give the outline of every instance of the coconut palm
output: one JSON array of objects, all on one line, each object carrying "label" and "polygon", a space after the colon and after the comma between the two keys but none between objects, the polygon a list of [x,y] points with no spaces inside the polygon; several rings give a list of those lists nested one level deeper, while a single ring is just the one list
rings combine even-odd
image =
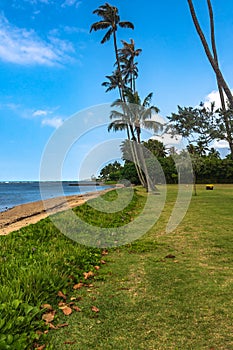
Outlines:
[{"label": "coconut palm", "polygon": [[125,42],[127,41],[122,40],[123,47],[119,50],[119,57],[120,57],[122,73],[126,78],[129,81],[131,90],[135,91],[136,90],[135,81],[138,76],[138,72],[137,63],[135,63],[135,57],[136,57],[140,54],[142,50],[140,49],[135,49],[135,43],[133,39],[130,39],[130,43]]},{"label": "coconut palm", "polygon": [[112,103],[112,107],[117,107],[121,109],[121,111],[117,110],[112,110],[110,117],[111,119],[115,119],[109,124],[108,128],[109,132],[111,130],[117,131],[118,130],[127,129],[127,124],[131,132],[131,138],[137,141],[137,143],[141,143],[140,135],[141,133],[141,128],[149,129],[155,132],[162,128],[161,124],[151,119],[154,111],[154,113],[158,113],[159,109],[155,106],[151,105],[151,101],[153,93],[148,94],[142,102],[137,91],[134,93],[129,89],[125,91],[126,103],[124,103],[119,99]]},{"label": "coconut palm", "polygon": [[139,96],[138,92],[133,92],[129,89],[125,91],[125,98],[127,102],[123,104],[120,99],[116,100],[112,105],[112,107],[117,107],[117,109],[111,111],[110,117],[113,121],[108,125],[108,130],[118,131],[119,130],[126,130],[128,139],[134,141],[130,143],[131,151],[131,155],[137,171],[141,183],[147,190],[152,191],[154,186],[150,183],[150,179],[147,173],[147,169],[144,158],[143,154],[143,150],[140,144],[141,142],[141,131],[142,127],[152,130],[156,132],[160,129],[162,129],[162,125],[152,119],[153,112],[158,114],[159,110],[156,106],[151,105],[151,100],[153,95],[151,92],[142,102]]},{"label": "coconut palm", "polygon": [[120,77],[120,74],[118,70],[117,70],[113,72],[111,76],[107,76],[105,77],[109,80],[104,82],[103,81],[102,86],[103,86],[107,88],[106,91],[107,92],[111,91],[117,88],[119,89],[119,93],[121,97],[121,84],[122,82],[124,86],[125,84],[125,79]]},{"label": "coconut palm", "polygon": [[[117,7],[111,5],[107,3],[103,5],[99,6],[99,8],[93,11],[93,14],[97,14],[98,16],[102,18],[102,20],[98,22],[93,23],[91,26],[90,33],[92,30],[96,31],[104,29],[108,29],[101,42],[103,44],[109,40],[110,40],[111,36],[113,36],[114,47],[117,66],[118,68],[117,67],[119,74],[121,71],[120,64],[118,52],[116,32],[117,32],[118,26],[122,28],[127,28],[134,29],[134,25],[131,22],[127,21],[120,21],[120,18],[119,13]],[[120,76],[121,85],[121,89],[123,88],[122,79]],[[124,99],[123,94],[121,91],[121,98]]]},{"label": "coconut palm", "polygon": [[121,70],[122,76],[124,79],[126,85],[129,84],[130,89],[135,92],[136,90],[136,80],[138,76],[138,71],[137,62],[133,62],[127,58],[125,57],[121,57],[120,62],[121,60]]}]

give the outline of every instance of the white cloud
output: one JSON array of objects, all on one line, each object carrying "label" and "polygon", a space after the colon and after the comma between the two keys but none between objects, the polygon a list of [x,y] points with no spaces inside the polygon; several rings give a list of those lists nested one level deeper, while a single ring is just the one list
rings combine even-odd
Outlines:
[{"label": "white cloud", "polygon": [[223,140],[218,140],[220,141],[215,140],[213,144],[211,146],[218,149],[223,149],[228,148],[229,150],[229,143],[227,141]]},{"label": "white cloud", "polygon": [[44,126],[48,126],[56,128],[60,127],[63,123],[63,122],[62,118],[58,117],[53,117],[55,118],[52,118],[48,119],[50,118],[44,119],[42,121],[42,125]]},{"label": "white cloud", "polygon": [[171,136],[173,135],[169,134],[164,133],[164,134],[160,136],[156,135],[157,136],[153,136],[149,139],[153,139],[161,142],[166,146],[176,146],[181,144],[182,142],[182,137],[181,135],[177,135],[173,137]]},{"label": "white cloud", "polygon": [[[204,102],[204,106],[210,108],[212,102],[215,102],[215,107],[217,108],[221,108],[221,102],[220,98],[219,91],[214,90],[211,92],[205,97]],[[227,100],[226,96],[224,95],[225,96],[225,100]],[[233,90],[231,90],[231,91],[233,95]]]},{"label": "white cloud", "polygon": [[0,59],[4,61],[22,65],[44,65],[48,66],[59,65],[72,58],[68,55],[75,50],[74,49],[71,43],[51,36],[47,42],[38,37],[34,30],[29,30],[22,28],[18,28],[10,24],[4,15],[0,13]]},{"label": "white cloud", "polygon": [[35,111],[34,111],[32,115],[33,117],[42,116],[47,116],[49,112],[50,111],[42,110],[37,110]]},{"label": "white cloud", "polygon": [[64,7],[71,6],[75,6],[77,9],[81,4],[82,2],[78,0],[65,0],[61,6]]}]

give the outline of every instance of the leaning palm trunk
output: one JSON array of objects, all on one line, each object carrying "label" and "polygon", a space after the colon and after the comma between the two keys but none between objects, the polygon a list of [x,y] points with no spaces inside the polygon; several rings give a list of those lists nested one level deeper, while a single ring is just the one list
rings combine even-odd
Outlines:
[{"label": "leaning palm trunk", "polygon": [[226,107],[223,90],[224,91],[228,99],[230,105],[230,109],[233,110],[233,97],[230,89],[223,76],[221,71],[219,67],[218,58],[215,39],[215,33],[213,12],[211,0],[207,0],[210,21],[211,37],[211,42],[213,53],[212,55],[207,42],[196,15],[192,0],[187,0],[189,5],[190,11],[195,27],[200,38],[204,49],[208,59],[214,71],[216,76],[219,93],[223,112],[223,120],[226,128],[227,140],[229,144],[232,160],[233,158],[233,143],[231,122],[230,121],[226,109]]},{"label": "leaning palm trunk", "polygon": [[[218,78],[217,74],[216,76],[217,82],[220,98],[223,114],[223,118],[226,129],[226,131],[227,137],[231,152],[231,156],[233,160],[233,141],[231,129],[230,124],[231,126],[230,121],[226,112],[226,105],[223,90]],[[210,0],[207,0],[209,15],[210,20],[211,38],[211,42],[213,53],[213,55],[217,65],[219,66],[218,59],[215,37],[215,32],[214,19],[212,5]]]},{"label": "leaning palm trunk", "polygon": [[222,74],[222,73],[219,68],[218,64],[215,60],[211,53],[203,32],[201,28],[195,12],[194,6],[193,5],[192,0],[187,0],[190,10],[191,15],[196,29],[201,41],[207,57],[217,77],[218,82],[223,89],[229,101],[232,110],[233,108],[233,97],[231,93],[231,91]]}]

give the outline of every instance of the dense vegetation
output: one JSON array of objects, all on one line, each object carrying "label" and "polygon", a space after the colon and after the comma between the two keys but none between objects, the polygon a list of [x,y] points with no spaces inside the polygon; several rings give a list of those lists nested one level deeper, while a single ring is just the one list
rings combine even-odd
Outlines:
[{"label": "dense vegetation", "polygon": [[[192,161],[197,183],[233,183],[233,161],[229,155],[224,159],[220,159],[220,154],[215,150],[213,148],[209,150],[200,148],[200,145],[195,147],[191,145],[188,149]],[[161,183],[161,177],[156,168],[151,156],[155,156],[163,170],[167,184],[177,183],[178,179],[177,169],[176,168],[174,159],[179,156],[172,150],[173,154],[167,152],[164,145],[159,141],[150,139],[149,141],[142,143],[150,152],[148,155],[144,154],[147,164],[148,169],[152,168],[151,172],[154,183]],[[127,161],[127,146],[126,148],[127,141],[122,146],[123,160],[126,161],[122,164],[116,162],[108,164],[100,171],[100,179],[107,181],[117,181],[125,179],[134,184],[140,184],[136,169],[133,162]],[[152,170],[154,165],[155,170]]]}]

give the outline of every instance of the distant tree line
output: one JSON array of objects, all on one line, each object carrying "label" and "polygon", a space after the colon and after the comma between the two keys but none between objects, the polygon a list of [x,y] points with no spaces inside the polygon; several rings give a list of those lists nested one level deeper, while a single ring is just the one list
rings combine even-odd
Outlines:
[{"label": "distant tree line", "polygon": [[[233,161],[230,155],[223,159],[220,158],[219,152],[212,148],[210,150],[201,148],[198,146],[188,145],[187,150],[191,157],[194,170],[196,183],[233,183]],[[147,168],[151,169],[150,174],[154,183],[163,183],[163,173],[167,184],[174,184],[178,183],[178,174],[174,159],[178,154],[174,153],[174,149],[167,151],[162,142],[150,139],[146,142],[143,142],[144,148],[150,152],[144,152],[144,156],[147,164]],[[104,181],[118,181],[124,179],[135,185],[140,185],[140,180],[137,171],[133,162],[128,159],[129,148],[126,140],[122,144],[121,148],[122,152],[122,159],[125,163],[121,163],[116,161],[105,166],[100,172],[100,179]],[[155,159],[160,165],[163,172],[159,171],[158,167],[155,163]]]}]

